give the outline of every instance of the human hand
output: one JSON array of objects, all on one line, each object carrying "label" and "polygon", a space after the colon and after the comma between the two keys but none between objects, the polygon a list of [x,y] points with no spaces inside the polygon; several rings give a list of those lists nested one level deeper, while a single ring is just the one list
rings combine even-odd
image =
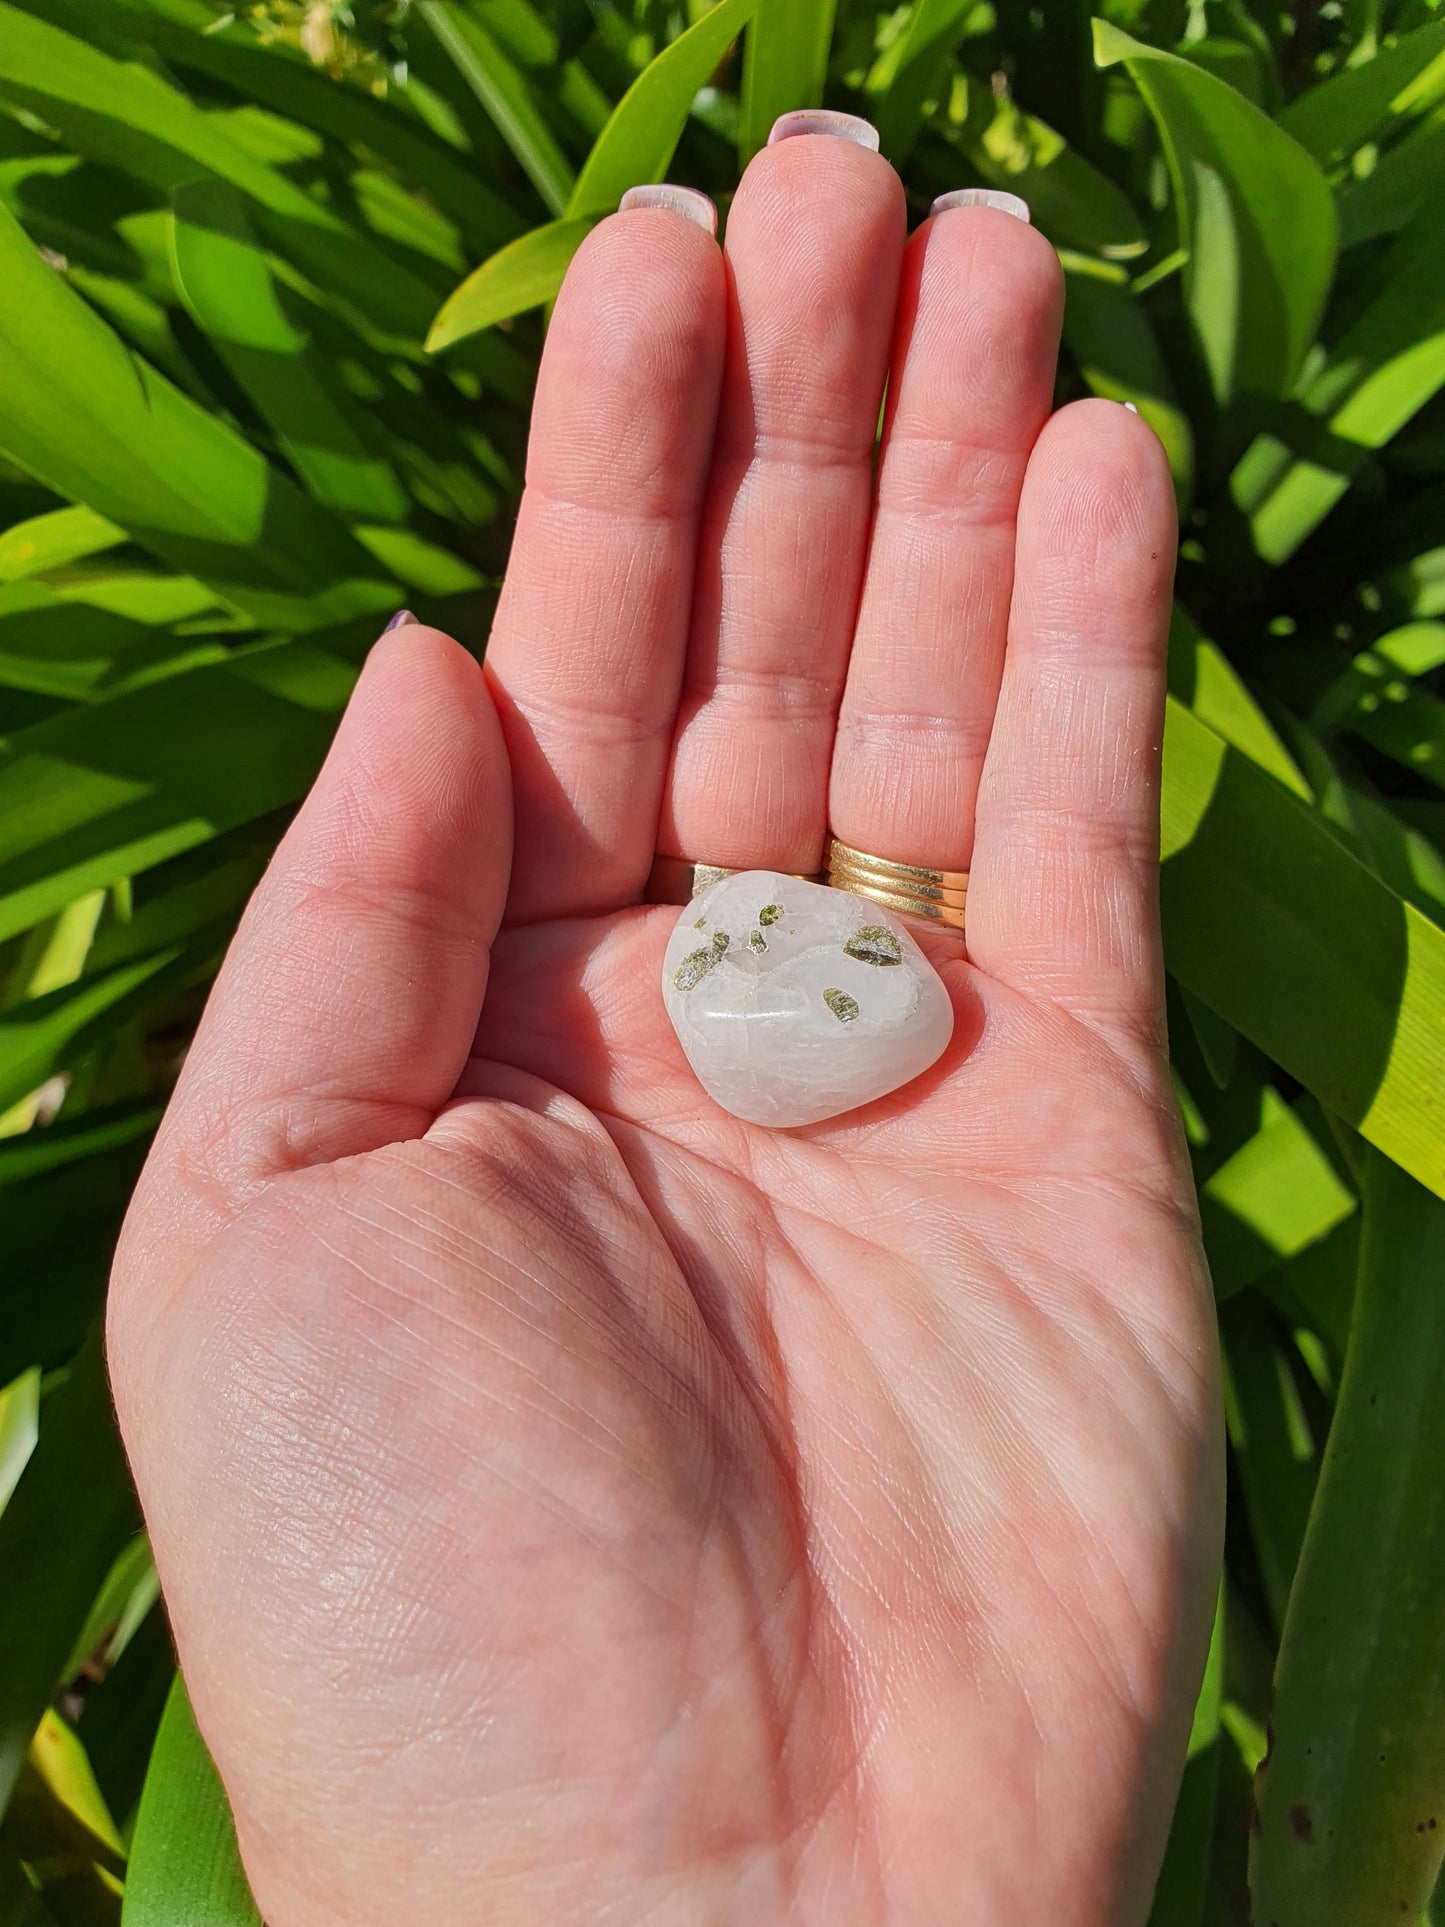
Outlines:
[{"label": "human hand", "polygon": [[[527,494],[485,673],[436,631],[401,628],[372,653],[325,769],[243,920],[135,1201],[117,1260],[109,1325],[115,1390],[198,1719],[232,1798],[244,1861],[270,1927],[389,1923],[888,1922],[1120,1927],[1146,1914],[1212,1611],[1222,1493],[1211,1302],[1164,1054],[1156,885],[1163,653],[1175,541],[1169,472],[1151,431],[1112,402],[1049,410],[1063,288],[1053,249],[1021,220],[989,207],[946,211],[907,242],[901,185],[881,157],[841,138],[788,138],[754,160],[731,209],[727,255],[676,211],[636,208],[601,223],[558,300],[537,397]],[[950,932],[923,938],[956,1005],[954,1042],[932,1072],[867,1110],[786,1135],[742,1125],[704,1097],[663,1015],[658,972],[675,911],[639,905],[654,847],[734,867],[817,868],[828,823],[849,844],[971,874],[967,955]],[[874,425],[890,364],[889,432],[872,522]]]}]

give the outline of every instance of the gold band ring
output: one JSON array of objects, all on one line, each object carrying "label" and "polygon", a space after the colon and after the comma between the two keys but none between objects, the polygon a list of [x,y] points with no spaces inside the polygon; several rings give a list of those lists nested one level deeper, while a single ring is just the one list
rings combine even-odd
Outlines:
[{"label": "gold band ring", "polygon": [[826,880],[830,886],[864,896],[893,911],[964,929],[968,873],[948,871],[900,862],[857,850],[835,838],[830,841]]},{"label": "gold band ring", "polygon": [[[657,904],[685,904],[718,882],[741,873],[738,869],[691,861],[687,859],[658,854],[654,860],[645,893],[646,902]],[[800,876],[799,880],[815,882],[823,880],[816,872]]]}]

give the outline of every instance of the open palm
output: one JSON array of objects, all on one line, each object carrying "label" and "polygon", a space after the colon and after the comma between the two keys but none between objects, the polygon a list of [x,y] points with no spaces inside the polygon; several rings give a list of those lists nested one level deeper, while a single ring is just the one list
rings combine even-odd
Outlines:
[{"label": "open palm", "polygon": [[[517,543],[484,674],[453,642],[409,625],[374,651],[323,774],[245,918],[137,1197],[117,1261],[110,1329],[115,1388],[196,1709],[233,1801],[245,1864],[271,1927],[531,1922],[1129,1924],[1147,1910],[1211,1609],[1220,1492],[1208,1289],[1165,1065],[1154,882],[1163,641],[1174,543],[1168,470],[1147,428],[1104,401],[1048,414],[1062,292],[1053,251],[1007,211],[948,210],[905,244],[902,190],[885,161],[845,138],[784,139],[753,162],[731,210],[727,255],[675,210],[631,209],[602,224],[575,262],[548,337]],[[654,846],[732,867],[815,870],[828,824],[850,844],[972,874],[967,957],[950,932],[924,938],[956,1003],[952,1046],[918,1083],[852,1116],[787,1134],[740,1125],[703,1096],[665,1020],[658,974],[674,911],[640,905]],[[873,438],[886,375],[890,406],[875,492]]]}]

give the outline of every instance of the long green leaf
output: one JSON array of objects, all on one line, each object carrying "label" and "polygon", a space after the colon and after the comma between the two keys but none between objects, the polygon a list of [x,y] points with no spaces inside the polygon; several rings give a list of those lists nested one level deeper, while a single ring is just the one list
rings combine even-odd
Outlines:
[{"label": "long green leaf", "polygon": [[1235,501],[1248,515],[1256,549],[1270,563],[1291,556],[1343,496],[1370,452],[1382,447],[1445,386],[1445,250],[1433,236],[1419,244],[1406,235],[1393,253],[1382,290],[1340,340],[1301,393],[1296,445],[1293,450],[1277,435],[1260,436],[1240,461],[1230,482]]},{"label": "long green leaf", "polygon": [[1355,1199],[1298,1112],[1271,1093],[1260,1131],[1212,1173],[1200,1190],[1200,1205],[1210,1266],[1218,1298],[1223,1299],[1255,1282],[1267,1271],[1325,1237],[1355,1212]]},{"label": "long green leaf", "polygon": [[1352,248],[1383,235],[1397,233],[1438,205],[1445,188],[1445,109],[1440,109],[1384,155],[1370,172],[1342,183],[1337,198],[1342,246]]},{"label": "long green leaf", "polygon": [[434,320],[426,345],[430,352],[437,352],[495,323],[550,301],[556,295],[571,259],[596,222],[589,216],[558,221],[530,232],[497,252],[457,288]]},{"label": "long green leaf", "polygon": [[925,108],[930,96],[941,89],[951,56],[977,11],[976,0],[915,0],[906,29],[870,75],[867,85],[872,117],[879,130],[881,151],[901,169],[912,150],[923,123]]},{"label": "long green leaf", "polygon": [[998,99],[986,84],[969,75],[952,88],[949,113],[938,123],[983,178],[1027,200],[1033,221],[1059,245],[1121,261],[1144,253],[1149,242],[1138,213],[1122,189],[1052,128],[1008,99]]},{"label": "long green leaf", "polygon": [[255,651],[58,717],[0,745],[0,937],[28,927],[90,888],[132,875],[301,796],[316,771],[355,675],[350,663],[308,641]]},{"label": "long green leaf", "polygon": [[1252,103],[1216,77],[1098,20],[1095,24],[1095,53],[1100,67],[1123,61],[1157,122],[1172,176],[1183,241],[1189,256],[1184,272],[1185,299],[1216,397],[1223,404],[1238,394],[1274,396],[1287,392],[1313,339],[1333,273],[1337,243],[1335,210],[1328,186],[1316,162]]},{"label": "long green leaf", "polygon": [[237,434],[137,358],[40,256],[8,212],[0,208],[0,339],[8,361],[0,390],[0,448],[62,496],[84,503],[182,570],[203,579],[258,620],[287,627],[317,627],[363,610],[395,607],[395,590],[336,520],[314,504]]},{"label": "long green leaf", "polygon": [[263,1926],[241,1867],[231,1813],[214,1764],[197,1729],[183,1681],[177,1677],[166,1706],[140,1803],[128,1870],[123,1918],[124,1927],[255,1927]]},{"label": "long green leaf", "polygon": [[1301,1399],[1299,1356],[1275,1314],[1251,1294],[1227,1304],[1221,1317],[1228,1431],[1264,1589],[1275,1626],[1283,1621],[1319,1471],[1319,1445]]},{"label": "long green leaf", "polygon": [[1162,891],[1166,960],[1180,982],[1422,1182],[1445,1194],[1445,1084],[1439,1075],[1441,1034],[1445,1031],[1445,931],[1395,894],[1353,855],[1315,813],[1171,698],[1166,719]]},{"label": "long green leaf", "polygon": [[568,203],[567,218],[523,236],[485,262],[457,288],[436,317],[426,344],[435,353],[486,327],[554,298],[573,255],[598,217],[612,210],[629,186],[663,179],[695,96],[757,6],[759,0],[722,0],[651,62],[626,93],[595,144]]},{"label": "long green leaf", "polygon": [[573,171],[533,97],[527,77],[505,53],[475,14],[451,0],[419,0],[418,12],[499,131],[550,212],[560,216],[574,187]]},{"label": "long green leaf", "polygon": [[1439,1394],[1445,1363],[1445,1205],[1381,1158],[1365,1157],[1365,1213],[1359,1291],[1336,1411],[1283,1634],[1277,1670],[1272,1748],[1258,1781],[1258,1824],[1250,1850],[1254,1917],[1288,1927],[1381,1927],[1418,1916],[1429,1902],[1445,1849],[1445,1723],[1438,1717],[1445,1691],[1445,1404]]},{"label": "long green leaf", "polygon": [[757,10],[759,0],[719,0],[644,69],[619,103],[588,156],[567,207],[568,216],[599,215],[614,209],[628,187],[664,178],[698,91],[706,84],[736,38]]},{"label": "long green leaf", "polygon": [[125,541],[124,531],[86,507],[70,507],[25,521],[0,534],[0,583],[11,584],[113,548]]},{"label": "long green leaf", "polygon": [[822,100],[834,22],[835,0],[759,0],[745,50],[739,128],[739,154],[743,166],[766,142],[771,127],[783,112],[818,105]]},{"label": "long green leaf", "polygon": [[6,1574],[0,1605],[0,1811],[8,1801],[33,1736],[81,1624],[112,1563],[140,1522],[111,1407],[98,1326],[77,1358],[67,1380],[43,1401],[39,1442],[0,1521],[0,1570]]},{"label": "long green leaf", "polygon": [[345,516],[386,522],[404,520],[408,507],[405,491],[315,350],[308,334],[289,314],[266,256],[248,222],[244,199],[226,183],[209,181],[178,188],[174,198],[173,246],[178,285],[194,318],[275,433],[313,499]]},{"label": "long green leaf", "polygon": [[[47,1170],[0,1188],[0,1236],[6,1256],[6,1286],[0,1301],[0,1383],[36,1365],[51,1371],[73,1355],[98,1311],[121,1220],[144,1158],[153,1115],[145,1132]],[[32,1140],[43,1140],[64,1127],[52,1126],[0,1144],[0,1165],[5,1165]]]},{"label": "long green leaf", "polygon": [[1067,294],[1063,330],[1064,343],[1093,392],[1114,400],[1131,402],[1159,436],[1167,454],[1181,504],[1186,503],[1192,491],[1194,470],[1194,439],[1188,416],[1183,410],[1158,339],[1142,303],[1125,286],[1090,271],[1094,264],[1065,256]]},{"label": "long green leaf", "polygon": [[1445,91],[1445,25],[1445,21],[1420,26],[1360,65],[1353,65],[1302,93],[1277,115],[1278,125],[1325,166],[1339,165],[1368,140],[1388,137],[1395,128],[1430,108]]}]

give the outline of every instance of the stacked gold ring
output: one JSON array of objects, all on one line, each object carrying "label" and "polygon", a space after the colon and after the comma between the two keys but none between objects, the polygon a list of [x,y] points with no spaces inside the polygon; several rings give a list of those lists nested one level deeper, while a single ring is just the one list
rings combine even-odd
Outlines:
[{"label": "stacked gold ring", "polygon": [[[647,902],[655,904],[685,904],[718,882],[741,873],[735,869],[660,854],[655,856],[645,894]],[[818,882],[824,880],[816,873],[799,875],[799,880]]]},{"label": "stacked gold ring", "polygon": [[893,911],[964,929],[968,873],[947,871],[895,861],[852,848],[834,837],[829,844],[826,879],[827,884],[868,898]]}]

